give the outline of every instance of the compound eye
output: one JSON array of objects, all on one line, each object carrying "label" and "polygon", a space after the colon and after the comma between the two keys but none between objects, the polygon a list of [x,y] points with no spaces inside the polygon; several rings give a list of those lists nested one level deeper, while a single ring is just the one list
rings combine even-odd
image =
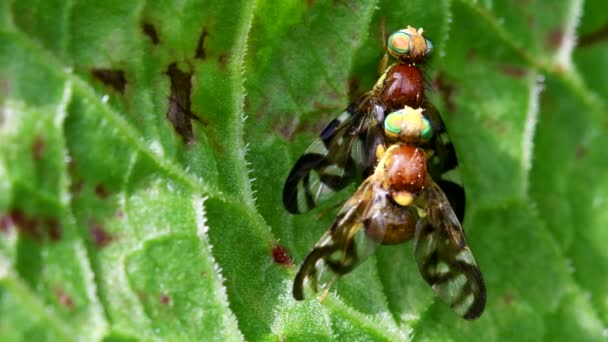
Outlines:
[{"label": "compound eye", "polygon": [[392,54],[401,55],[407,55],[410,51],[411,40],[411,36],[407,33],[402,31],[397,31],[389,36],[387,44],[389,50]]},{"label": "compound eye", "polygon": [[403,116],[402,111],[398,111],[390,114],[385,118],[384,125],[385,130],[388,134],[392,134],[397,135],[401,132],[401,127],[403,119]]},{"label": "compound eye", "polygon": [[434,48],[432,41],[427,38],[425,38],[425,41],[427,46],[427,50],[426,55],[427,55],[431,54]]},{"label": "compound eye", "polygon": [[425,116],[423,119],[422,118],[424,128],[422,130],[420,134],[421,138],[428,141],[429,140],[432,138],[434,132],[430,122]]}]

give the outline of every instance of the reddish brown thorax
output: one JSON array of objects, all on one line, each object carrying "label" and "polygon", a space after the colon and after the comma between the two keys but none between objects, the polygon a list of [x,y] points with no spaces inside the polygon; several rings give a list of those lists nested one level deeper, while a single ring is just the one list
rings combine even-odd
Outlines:
[{"label": "reddish brown thorax", "polygon": [[385,162],[385,171],[388,183],[388,190],[392,192],[399,191],[407,191],[413,194],[418,193],[424,186],[426,182],[426,160],[424,150],[410,145],[400,145],[394,149]]},{"label": "reddish brown thorax", "polygon": [[394,64],[387,73],[380,95],[387,108],[388,113],[401,109],[407,106],[414,108],[419,108],[424,97],[424,84],[422,72],[415,66],[404,64]]}]

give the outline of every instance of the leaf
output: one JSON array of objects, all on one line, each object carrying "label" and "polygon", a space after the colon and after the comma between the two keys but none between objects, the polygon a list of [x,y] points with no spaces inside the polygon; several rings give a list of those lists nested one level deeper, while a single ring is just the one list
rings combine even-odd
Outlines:
[{"label": "leaf", "polygon": [[[103,3],[19,1],[0,5],[0,217],[0,340],[474,340],[602,339],[608,325],[606,228],[607,163],[604,149],[608,127],[606,105],[606,14],[600,1],[529,2],[411,1],[398,5],[388,1],[256,1],[228,2],[193,0],[178,3],[126,2]],[[379,247],[376,255],[340,281],[324,302],[292,300],[291,285],[298,265],[332,221],[336,210],[293,217],[281,207],[281,187],[292,164],[321,129],[355,97],[373,86],[382,52],[381,22],[389,33],[406,25],[422,27],[435,44],[435,57],[425,69],[433,103],[440,109],[457,152],[467,196],[466,229],[469,243],[487,282],[488,305],[479,321],[464,321],[437,299],[416,270],[411,244]]]}]

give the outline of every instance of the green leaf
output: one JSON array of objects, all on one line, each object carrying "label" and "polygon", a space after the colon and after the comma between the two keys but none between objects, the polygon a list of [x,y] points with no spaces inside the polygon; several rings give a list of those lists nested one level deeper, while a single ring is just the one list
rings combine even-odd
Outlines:
[{"label": "green leaf", "polygon": [[[410,1],[400,4],[389,1],[188,1],[179,2],[118,2],[17,1],[0,3],[0,304],[0,340],[8,340],[502,340],[601,340],[608,325],[607,226],[608,161],[603,147],[608,143],[606,11],[601,1]],[[485,312],[478,321],[464,321],[437,299],[416,270],[411,243],[380,247],[374,257],[340,280],[323,303],[311,299],[297,303],[290,294],[298,264],[332,222],[335,211],[294,216],[282,209],[281,190],[289,169],[322,128],[357,96],[373,87],[382,53],[382,22],[389,33],[406,25],[423,28],[435,45],[435,57],[425,68],[432,100],[440,110],[458,154],[468,203],[464,223],[469,243],[486,280],[488,299]]]}]

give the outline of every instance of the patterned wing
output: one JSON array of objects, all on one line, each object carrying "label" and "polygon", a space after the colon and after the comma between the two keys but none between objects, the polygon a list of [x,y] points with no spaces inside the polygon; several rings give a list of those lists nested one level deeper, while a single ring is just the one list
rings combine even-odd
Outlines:
[{"label": "patterned wing", "polygon": [[[355,193],[342,207],[329,231],[324,234],[304,260],[294,280],[293,295],[296,300],[304,300],[304,288],[310,286],[315,293],[319,288],[328,289],[336,278],[353,270],[360,262],[361,257],[370,252],[365,250],[365,242],[371,242],[371,240],[358,238],[361,234],[361,228],[363,228],[363,222],[373,204],[373,184],[370,177],[359,187]],[[358,246],[360,241],[363,246]]]},{"label": "patterned wing", "polygon": [[395,243],[398,238],[402,241],[412,237],[417,216],[415,207],[404,208],[392,203],[387,193],[371,175],[362,184],[351,198],[344,204],[331,228],[319,241],[305,259],[294,280],[293,293],[295,299],[300,300],[304,298],[304,289],[310,287],[315,293],[320,289],[327,290],[335,280],[341,276],[350,272],[358,265],[371,255],[380,244]]},{"label": "patterned wing", "polygon": [[458,168],[458,161],[454,147],[449,137],[444,124],[438,111],[430,101],[425,100],[422,104],[424,109],[424,114],[429,120],[433,128],[434,134],[430,144],[430,149],[434,152],[428,163],[428,171],[446,195],[450,204],[459,220],[462,222],[464,218],[465,206],[465,194],[463,185],[443,178],[444,174]]},{"label": "patterned wing", "polygon": [[457,313],[466,319],[477,319],[484,310],[486,298],[486,290],[482,275],[467,244],[463,230],[446,197],[437,184],[433,183],[431,187],[426,189],[426,210],[427,216],[417,224],[415,238],[415,256],[420,273],[426,282],[430,284],[439,297]]},{"label": "patterned wing", "polygon": [[377,144],[384,141],[383,131],[377,122],[383,120],[384,110],[373,93],[367,93],[351,105],[337,118],[332,121],[322,132],[319,139],[309,147],[306,151],[297,161],[290,172],[286,180],[283,191],[283,205],[291,213],[301,213],[309,211],[322,202],[330,198],[333,193],[343,189],[356,180],[368,175],[373,168],[375,161],[375,149]]}]

